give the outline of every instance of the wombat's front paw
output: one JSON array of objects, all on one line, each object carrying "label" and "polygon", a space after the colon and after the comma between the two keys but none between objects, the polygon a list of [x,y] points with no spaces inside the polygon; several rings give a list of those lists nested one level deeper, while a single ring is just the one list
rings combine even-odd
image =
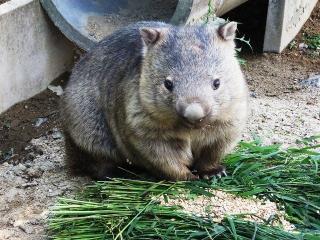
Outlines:
[{"label": "wombat's front paw", "polygon": [[187,179],[185,179],[191,181],[195,180],[199,180],[199,175],[194,174],[190,172],[191,173],[187,175]]},{"label": "wombat's front paw", "polygon": [[200,171],[199,174],[200,178],[205,179],[210,179],[215,176],[219,178],[226,176],[227,176],[226,169],[223,165],[218,165],[213,168],[209,170]]}]

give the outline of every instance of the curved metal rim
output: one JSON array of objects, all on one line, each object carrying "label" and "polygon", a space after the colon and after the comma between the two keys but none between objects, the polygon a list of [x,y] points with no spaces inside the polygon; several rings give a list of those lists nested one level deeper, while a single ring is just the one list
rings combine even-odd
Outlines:
[{"label": "curved metal rim", "polygon": [[[59,29],[67,38],[73,42],[83,50],[87,51],[95,45],[95,41],[88,38],[88,37],[82,34],[70,24],[65,19],[57,9],[54,3],[50,0],[40,0],[42,6],[51,19],[55,26],[59,28]],[[193,0],[179,0],[174,13],[170,21],[171,24],[178,25],[185,23],[188,18],[190,14],[193,3]]]},{"label": "curved metal rim", "polygon": [[57,9],[56,7],[51,0],[40,0],[41,4],[46,11],[46,12],[52,20],[55,26],[57,26],[62,33],[70,40],[73,42],[82,49],[86,51],[88,51],[95,44],[93,40],[91,40],[77,31],[74,27],[67,22]]}]

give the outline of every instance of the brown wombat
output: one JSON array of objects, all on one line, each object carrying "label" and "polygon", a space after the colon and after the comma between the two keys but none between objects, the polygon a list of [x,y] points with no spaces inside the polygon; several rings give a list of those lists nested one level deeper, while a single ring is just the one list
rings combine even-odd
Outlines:
[{"label": "brown wombat", "polygon": [[117,31],[100,42],[79,61],[74,68],[62,99],[61,112],[64,125],[67,144],[67,153],[71,163],[97,180],[111,175],[118,166],[137,166],[158,177],[173,180],[186,180],[211,177],[224,171],[220,161],[224,154],[234,146],[245,124],[247,113],[247,87],[235,54],[234,40],[237,23],[231,22],[216,26],[207,25],[178,27],[159,22],[140,22]]}]

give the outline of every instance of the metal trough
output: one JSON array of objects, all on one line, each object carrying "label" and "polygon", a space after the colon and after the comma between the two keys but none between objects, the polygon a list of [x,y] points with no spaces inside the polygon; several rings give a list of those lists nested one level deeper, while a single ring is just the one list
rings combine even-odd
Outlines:
[{"label": "metal trough", "polygon": [[[91,48],[95,43],[115,30],[130,23],[143,20],[156,20],[168,22],[174,24],[191,24],[206,15],[208,11],[208,3],[211,2],[215,12],[216,16],[220,16],[248,0],[40,0],[43,6],[54,23],[68,38],[82,49],[87,50]],[[280,52],[286,47],[299,31],[309,16],[318,0],[269,0],[268,13],[263,50],[271,52]]]},{"label": "metal trough", "polygon": [[[206,14],[208,10],[208,4],[209,0],[90,0],[40,0],[43,6],[54,23],[70,40],[78,45],[82,49],[87,50],[104,37],[121,27],[140,20],[158,20],[172,23],[173,24],[180,24],[191,23],[198,20]],[[216,11],[216,15],[219,16],[248,0],[230,0],[226,1],[220,0],[214,0],[212,3]]]}]

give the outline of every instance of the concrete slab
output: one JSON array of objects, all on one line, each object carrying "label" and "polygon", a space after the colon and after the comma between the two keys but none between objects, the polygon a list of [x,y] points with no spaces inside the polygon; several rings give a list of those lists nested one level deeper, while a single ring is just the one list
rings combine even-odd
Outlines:
[{"label": "concrete slab", "polygon": [[263,50],[266,52],[275,52],[279,53],[290,43],[299,31],[310,15],[318,0],[269,0],[268,12]]},{"label": "concrete slab", "polygon": [[[211,2],[213,10],[214,11],[216,16],[219,17],[249,0],[227,0],[229,1],[223,0],[212,0]],[[207,15],[209,8],[209,4],[210,0],[193,0],[193,3],[191,12],[189,17],[187,21],[187,23],[191,23],[194,19],[201,19],[202,17]]]},{"label": "concrete slab", "polygon": [[49,83],[71,67],[73,60],[73,48],[65,38],[53,25],[44,13],[38,0],[12,0],[0,5],[0,100],[0,113],[4,111],[17,102],[27,99],[45,89]]}]

